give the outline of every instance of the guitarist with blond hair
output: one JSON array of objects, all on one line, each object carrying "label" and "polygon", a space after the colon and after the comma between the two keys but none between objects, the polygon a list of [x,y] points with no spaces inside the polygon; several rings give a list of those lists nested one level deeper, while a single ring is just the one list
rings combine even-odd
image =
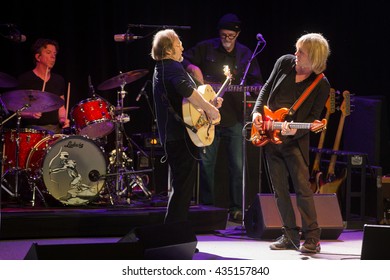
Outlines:
[{"label": "guitarist with blond hair", "polygon": [[[281,250],[292,249],[307,253],[317,253],[321,251],[320,242],[321,229],[319,228],[310,181],[309,162],[309,130],[299,130],[289,125],[295,122],[311,123],[319,119],[325,105],[330,89],[330,85],[326,77],[322,77],[296,111],[288,110],[288,114],[281,114],[279,120],[272,120],[284,122],[281,128],[270,136],[278,138],[278,141],[270,141],[264,147],[268,171],[282,223],[282,236],[269,245],[272,250]],[[275,112],[285,108],[292,108],[301,95],[326,68],[327,59],[330,53],[328,42],[320,33],[309,33],[300,37],[295,44],[296,50],[294,55],[288,54],[281,57],[277,60],[269,77],[259,94],[252,113],[253,126],[262,134],[266,134],[269,127],[264,125],[269,119],[266,112]],[[297,206],[302,219],[302,229],[298,228],[290,195],[289,177],[292,183],[296,196]],[[304,243],[300,245],[301,233],[304,237]]]}]

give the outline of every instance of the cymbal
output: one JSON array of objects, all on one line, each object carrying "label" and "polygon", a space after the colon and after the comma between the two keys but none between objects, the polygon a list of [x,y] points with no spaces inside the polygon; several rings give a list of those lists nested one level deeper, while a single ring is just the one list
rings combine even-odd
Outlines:
[{"label": "cymbal", "polygon": [[16,87],[18,85],[18,81],[13,77],[5,73],[0,72],[0,87],[3,88],[9,88]]},{"label": "cymbal", "polygon": [[64,100],[58,96],[52,93],[35,90],[15,90],[9,92],[3,93],[1,96],[8,110],[16,112],[16,111],[22,109],[26,104],[31,105],[24,111],[31,112],[47,112],[55,110],[59,108],[64,105]]},{"label": "cymbal", "polygon": [[123,112],[127,111],[131,111],[139,109],[141,107],[122,107],[124,108],[119,107],[115,107],[115,112],[120,112],[122,110]]},{"label": "cymbal", "polygon": [[98,87],[99,90],[108,90],[120,87],[121,86],[132,82],[141,78],[146,75],[149,71],[145,69],[138,69],[140,70],[135,70],[124,73],[119,74],[119,75],[109,79],[100,84]]}]

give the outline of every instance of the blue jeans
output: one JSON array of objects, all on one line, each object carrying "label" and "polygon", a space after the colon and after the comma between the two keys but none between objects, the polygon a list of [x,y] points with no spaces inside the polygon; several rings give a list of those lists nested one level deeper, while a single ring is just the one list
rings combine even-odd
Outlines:
[{"label": "blue jeans", "polygon": [[215,126],[215,135],[213,143],[205,148],[204,152],[200,152],[201,161],[200,166],[200,203],[203,204],[210,205],[214,204],[215,176],[214,177],[219,146],[222,139],[226,143],[228,163],[228,169],[225,174],[229,179],[229,189],[230,195],[229,210],[242,210],[242,180],[243,182],[242,165],[243,160],[242,143],[243,140],[242,135],[243,126],[240,122],[231,127],[225,127]]}]

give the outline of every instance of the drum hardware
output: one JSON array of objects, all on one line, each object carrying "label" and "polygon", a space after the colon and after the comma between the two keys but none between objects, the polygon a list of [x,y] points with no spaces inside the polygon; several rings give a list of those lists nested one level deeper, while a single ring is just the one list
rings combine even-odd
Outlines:
[{"label": "drum hardware", "polygon": [[34,207],[36,202],[36,193],[38,193],[40,198],[46,208],[48,205],[45,198],[43,194],[38,187],[37,183],[40,178],[36,176],[34,176],[34,174],[28,176],[28,184],[30,187],[32,191],[31,204],[32,207]]},{"label": "drum hardware", "polygon": [[[33,112],[49,112],[58,109],[64,105],[64,100],[54,94],[47,92],[36,90],[14,90],[2,94],[3,101],[8,110],[15,112],[2,122],[1,126],[15,116],[17,117],[15,144],[15,152],[14,156],[15,162],[15,188],[14,192],[8,190],[12,195],[14,197],[19,197],[19,174],[21,169],[19,160],[20,142],[20,133],[21,113],[22,111]],[[2,174],[1,181],[8,172],[7,171]],[[2,170],[4,166],[4,159],[2,159]],[[5,188],[2,183],[1,186],[4,190]]]},{"label": "drum hardware", "polygon": [[[11,119],[16,116],[17,118],[16,138],[15,139],[15,151],[14,155],[15,161],[15,181],[14,192],[13,192],[5,186],[3,184],[4,177],[8,172],[8,170],[1,174],[1,179],[0,183],[1,187],[2,188],[13,197],[19,198],[19,173],[21,169],[19,167],[19,159],[20,137],[20,130],[21,116],[21,112],[30,108],[30,104],[24,104],[24,105],[19,108],[20,109],[15,110],[15,112],[0,124],[1,132],[2,132],[4,124]],[[2,158],[2,164],[1,168],[3,171],[4,167],[4,158]],[[4,155],[1,156],[4,157]]]},{"label": "drum hardware", "polygon": [[133,110],[136,108],[128,107],[124,107],[124,99],[127,93],[124,89],[125,85],[145,75],[149,71],[145,70],[136,70],[121,74],[118,76],[108,80],[99,85],[98,89],[103,90],[114,88],[119,86],[120,88],[117,93],[117,105],[115,108],[116,117],[115,118],[115,150],[110,153],[110,164],[108,169],[108,173],[115,178],[115,189],[113,192],[116,196],[116,202],[120,202],[122,197],[125,195],[126,203],[131,204],[130,195],[134,187],[139,186],[147,198],[151,198],[151,192],[146,188],[145,183],[140,176],[136,174],[132,161],[133,155],[128,156],[123,145],[123,135],[125,135],[129,145],[134,145],[140,149],[136,143],[126,136],[124,129],[123,124],[130,121],[130,117],[123,112],[126,110]]}]

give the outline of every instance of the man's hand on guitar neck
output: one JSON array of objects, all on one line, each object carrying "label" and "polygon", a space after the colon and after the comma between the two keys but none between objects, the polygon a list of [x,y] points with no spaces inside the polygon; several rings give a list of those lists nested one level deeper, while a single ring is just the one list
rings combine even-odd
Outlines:
[{"label": "man's hand on guitar neck", "polygon": [[[255,127],[259,132],[264,130],[264,124],[263,119],[261,113],[256,112],[256,113],[253,114],[252,120],[253,124]],[[297,129],[295,128],[291,128],[289,125],[290,123],[286,121],[282,124],[281,134],[286,136],[291,135],[295,135],[297,131]]]},{"label": "man's hand on guitar neck", "polygon": [[223,98],[219,97],[215,97],[217,98],[214,98],[211,102],[215,107],[219,109],[220,108],[221,108],[223,102]]}]

